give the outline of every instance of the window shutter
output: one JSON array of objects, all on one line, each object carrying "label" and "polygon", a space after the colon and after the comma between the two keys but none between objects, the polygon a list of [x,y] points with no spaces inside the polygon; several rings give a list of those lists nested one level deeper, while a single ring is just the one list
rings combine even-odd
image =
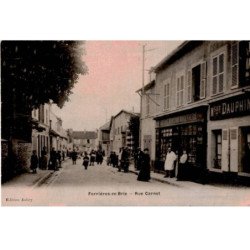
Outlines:
[{"label": "window shutter", "polygon": [[229,144],[228,135],[229,131],[227,129],[223,129],[222,132],[222,151],[221,166],[223,171],[228,171],[229,169],[228,170],[229,164],[229,156],[228,152],[229,148]]},{"label": "window shutter", "polygon": [[234,127],[236,128],[230,128],[230,171],[233,172],[238,172],[238,128]]},{"label": "window shutter", "polygon": [[180,83],[180,79],[178,76],[177,81],[177,107],[179,107],[179,87]]},{"label": "window shutter", "polygon": [[191,86],[192,88],[191,82],[192,84],[191,78],[192,74],[191,76],[191,71],[188,71],[187,76],[187,102],[191,102],[192,101],[191,98],[192,94],[191,91],[192,93],[192,89]]},{"label": "window shutter", "polygon": [[170,107],[170,83],[167,83],[166,90],[166,109],[169,109]]},{"label": "window shutter", "polygon": [[201,65],[201,75],[200,90],[200,98],[205,98],[206,96],[206,62],[203,62]]},{"label": "window shutter", "polygon": [[167,107],[166,100],[167,90],[167,86],[168,85],[164,84],[164,111]]},{"label": "window shutter", "polygon": [[213,79],[212,82],[212,94],[216,94],[217,92],[217,67],[218,69],[217,57],[214,57],[212,63],[212,76],[213,74],[212,79]]},{"label": "window shutter", "polygon": [[238,85],[239,74],[238,70],[239,70],[238,64],[239,56],[239,50],[238,43],[234,43],[232,46],[231,55],[232,73],[232,79],[231,86],[234,87]]}]

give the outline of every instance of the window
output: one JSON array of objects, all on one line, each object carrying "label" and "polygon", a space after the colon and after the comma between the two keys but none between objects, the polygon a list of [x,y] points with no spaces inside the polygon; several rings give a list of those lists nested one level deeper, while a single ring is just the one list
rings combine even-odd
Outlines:
[{"label": "window", "polygon": [[213,163],[213,167],[219,169],[221,169],[221,165],[222,151],[222,134],[221,130],[216,130],[214,131],[213,131],[215,147],[213,148],[215,149]]},{"label": "window", "polygon": [[234,43],[232,46],[231,53],[231,60],[232,72],[231,87],[235,87],[238,86],[238,78],[239,80],[238,75],[239,71],[238,64],[239,64],[238,59],[239,58],[238,55],[239,51],[238,53],[238,43]]},{"label": "window", "polygon": [[150,102],[148,94],[146,94],[146,115],[149,115],[149,100]]},{"label": "window", "polygon": [[48,124],[48,110],[46,108],[46,124]]},{"label": "window", "polygon": [[192,102],[192,72],[190,71],[188,71],[187,76],[187,101],[188,103]]},{"label": "window", "polygon": [[39,110],[39,114],[38,112],[39,117],[39,121],[43,123],[44,123],[44,105],[40,105]]},{"label": "window", "polygon": [[224,88],[225,78],[225,54],[223,53],[220,54],[212,58],[212,92],[213,96],[215,94],[222,93]]},{"label": "window", "polygon": [[250,85],[250,42],[248,41],[240,41],[238,47],[239,45],[239,60],[238,58],[239,64],[239,83],[241,87]]},{"label": "window", "polygon": [[184,89],[184,77],[183,75],[177,78],[177,107],[179,107],[183,105]]},{"label": "window", "polygon": [[170,86],[169,82],[165,84],[164,85],[164,110],[166,110],[170,108]]}]

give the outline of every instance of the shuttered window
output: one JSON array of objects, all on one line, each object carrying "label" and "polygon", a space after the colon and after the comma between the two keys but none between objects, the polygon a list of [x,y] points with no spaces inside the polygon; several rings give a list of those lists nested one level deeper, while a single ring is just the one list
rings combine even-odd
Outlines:
[{"label": "shuttered window", "polygon": [[166,110],[170,108],[170,84],[168,81],[165,85],[164,83],[164,110]]},{"label": "shuttered window", "polygon": [[177,78],[177,107],[179,107],[183,105],[184,101],[184,77],[183,75]]},{"label": "shuttered window", "polygon": [[149,107],[150,103],[148,102],[150,102],[149,97],[150,96],[146,95],[146,115],[149,115]]},{"label": "shuttered window", "polygon": [[187,101],[189,104],[192,100],[192,76],[191,71],[188,71],[187,76]]},{"label": "shuttered window", "polygon": [[200,89],[200,97],[201,99],[206,97],[206,74],[207,76],[206,71],[206,62],[203,62],[201,65],[201,74]]},{"label": "shuttered window", "polygon": [[238,43],[234,43],[233,45],[232,43],[231,56],[231,60],[232,72],[231,87],[235,87],[238,86],[239,74],[239,45]]},{"label": "shuttered window", "polygon": [[225,57],[224,53],[222,53],[212,58],[212,94],[215,94],[223,92],[224,88],[225,78]]}]

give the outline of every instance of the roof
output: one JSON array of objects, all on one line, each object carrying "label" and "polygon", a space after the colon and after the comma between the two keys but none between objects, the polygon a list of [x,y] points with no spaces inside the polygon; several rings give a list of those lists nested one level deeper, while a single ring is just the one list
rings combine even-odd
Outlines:
[{"label": "roof", "polygon": [[[154,80],[150,82],[144,86],[144,91],[146,91],[151,88],[155,85],[155,80]],[[143,88],[141,88],[136,91],[137,93],[141,91],[142,91]]]},{"label": "roof", "polygon": [[188,52],[194,48],[202,43],[204,41],[186,41],[181,44],[168,55],[154,67],[154,72],[156,72],[160,70],[165,66],[176,60],[182,56],[184,54]]},{"label": "roof", "polygon": [[101,125],[100,130],[105,131],[109,131],[110,130],[110,126],[111,120],[109,121],[102,126]]},{"label": "roof", "polygon": [[75,139],[96,139],[97,137],[97,133],[94,131],[73,131],[72,137]]},{"label": "roof", "polygon": [[115,118],[120,115],[120,114],[124,112],[124,113],[134,116],[139,116],[139,113],[138,113],[127,111],[123,109],[112,118]]}]

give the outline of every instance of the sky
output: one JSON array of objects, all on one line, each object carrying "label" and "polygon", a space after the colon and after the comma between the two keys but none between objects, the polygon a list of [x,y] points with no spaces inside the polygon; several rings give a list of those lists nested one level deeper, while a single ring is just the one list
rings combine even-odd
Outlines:
[{"label": "sky", "polygon": [[57,115],[62,118],[64,129],[72,128],[74,130],[96,130],[108,121],[112,115],[116,115],[121,109],[138,112],[140,111],[140,97],[136,92],[142,85],[142,45],[146,43],[146,50],[152,50],[145,53],[145,85],[149,80],[149,78],[147,70],[158,63],[168,54],[179,45],[183,41],[86,41],[85,46],[86,54],[82,57],[88,68],[88,74],[80,77],[73,90],[73,94],[70,97],[70,101],[65,103],[64,107],[60,110],[57,106],[53,106],[53,112]]}]

